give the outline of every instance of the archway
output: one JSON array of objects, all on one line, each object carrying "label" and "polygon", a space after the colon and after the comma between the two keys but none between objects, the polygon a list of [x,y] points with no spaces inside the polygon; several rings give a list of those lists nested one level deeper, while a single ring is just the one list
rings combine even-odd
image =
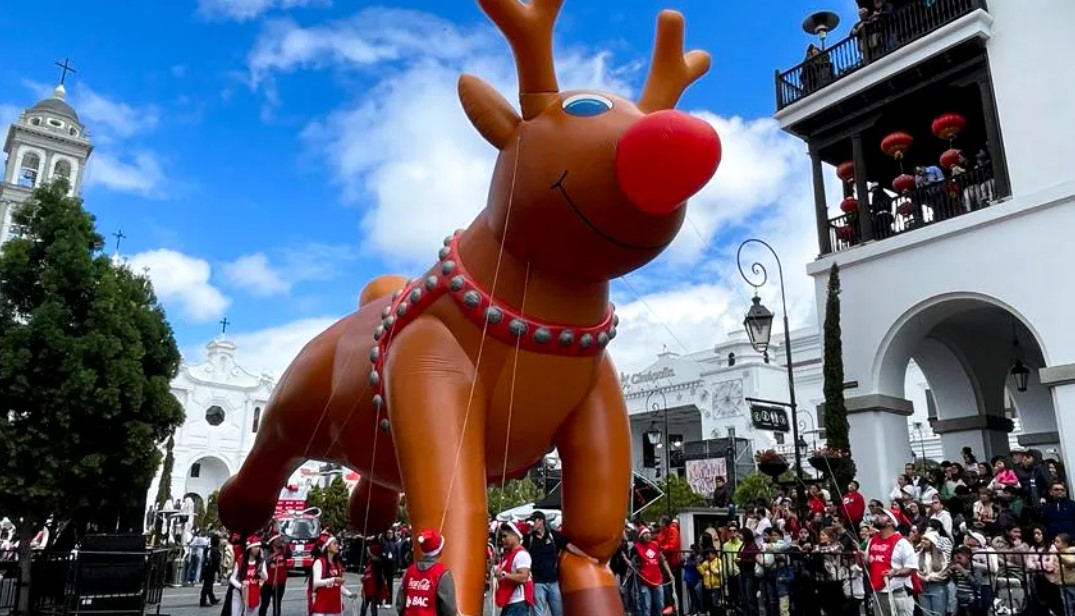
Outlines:
[{"label": "archway", "polygon": [[203,456],[191,463],[187,470],[183,493],[203,502],[207,502],[210,494],[219,489],[231,474],[227,464],[219,458],[214,456]]},{"label": "archway", "polygon": [[[940,438],[943,458],[958,460],[963,447],[970,447],[979,460],[1008,453],[1013,430],[1018,432],[1020,444],[1037,448],[1060,445],[1051,393],[1037,380],[1037,369],[1045,365],[1046,355],[1033,328],[1012,308],[992,298],[980,295],[960,294],[931,299],[907,311],[891,328],[879,348],[874,368],[874,379],[879,393],[897,398],[906,398],[905,384],[910,363],[919,367],[928,385],[929,425]],[[1029,373],[1025,391],[1020,391],[1011,371],[1017,360],[1028,366]]]}]

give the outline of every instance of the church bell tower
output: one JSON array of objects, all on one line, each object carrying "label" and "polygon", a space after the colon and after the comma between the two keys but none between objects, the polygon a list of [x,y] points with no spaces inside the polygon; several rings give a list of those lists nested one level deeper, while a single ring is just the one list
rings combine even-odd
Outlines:
[{"label": "church bell tower", "polygon": [[19,229],[12,222],[13,213],[42,183],[65,177],[70,185],[70,195],[80,194],[87,161],[92,151],[89,135],[78,115],[68,102],[64,83],[67,72],[73,70],[64,62],[62,79],[50,96],[25,109],[8,130],[3,150],[6,158],[0,190],[0,245],[19,234]]}]

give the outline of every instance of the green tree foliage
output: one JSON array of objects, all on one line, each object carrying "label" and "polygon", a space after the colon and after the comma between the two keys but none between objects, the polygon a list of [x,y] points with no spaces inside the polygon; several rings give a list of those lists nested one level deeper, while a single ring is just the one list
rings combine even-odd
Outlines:
[{"label": "green tree foliage", "polygon": [[320,503],[322,527],[330,529],[334,533],[340,533],[348,529],[348,510],[349,492],[345,481],[340,474],[336,474],[328,487],[321,491]]},{"label": "green tree foliage", "polygon": [[654,522],[662,515],[668,514],[674,516],[684,509],[706,505],[705,497],[694,492],[685,478],[673,475],[658,484],[663,494],[642,512],[642,518],[648,522]]},{"label": "green tree foliage", "polygon": [[170,501],[171,487],[171,477],[174,467],[174,457],[173,453],[174,443],[174,437],[169,436],[166,446],[166,452],[162,468],[161,476],[155,501],[156,507],[158,510],[164,507]]},{"label": "green tree foliage", "polygon": [[218,505],[219,495],[219,491],[213,491],[209,496],[203,509],[196,518],[196,526],[200,528],[209,530],[221,528],[221,524],[219,518],[219,510]]},{"label": "green tree foliage", "polygon": [[159,446],[183,420],[183,409],[169,389],[181,359],[169,324],[148,280],[113,262],[101,252],[103,241],[79,199],[66,196],[67,184],[62,181],[40,187],[16,212],[12,221],[22,229],[21,237],[10,240],[0,252],[0,410],[0,461],[0,511],[19,522],[23,582],[29,584],[29,541],[49,516],[97,523],[102,530],[142,530],[144,497],[161,460]]},{"label": "green tree foliage", "polygon": [[850,455],[849,427],[844,396],[844,376],[840,316],[840,300],[839,295],[841,290],[838,266],[834,263],[830,269],[824,325],[823,378],[823,392],[825,400],[824,426],[827,444],[830,448],[842,450],[848,452],[848,457],[832,461],[833,478],[837,485],[836,495],[842,494],[856,473],[856,467]]},{"label": "green tree foliage", "polygon": [[487,491],[487,505],[491,516],[495,516],[503,511],[541,500],[544,496],[540,488],[531,481],[528,476],[522,479],[509,481],[502,487],[498,485],[490,486]]},{"label": "green tree foliage", "polygon": [[738,507],[743,508],[754,506],[764,502],[766,506],[771,502],[775,495],[776,486],[770,477],[760,472],[755,472],[749,474],[741,480],[733,495],[732,500]]}]

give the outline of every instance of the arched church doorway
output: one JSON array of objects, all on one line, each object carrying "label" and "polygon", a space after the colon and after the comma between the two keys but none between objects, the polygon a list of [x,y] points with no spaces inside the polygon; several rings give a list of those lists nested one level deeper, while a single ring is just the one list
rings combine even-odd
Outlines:
[{"label": "arched church doorway", "polygon": [[[1003,303],[981,295],[961,295],[931,299],[908,311],[890,330],[879,350],[874,372],[879,393],[915,402],[915,413],[912,417],[910,460],[921,454],[960,462],[962,449],[968,446],[980,461],[1000,455],[1008,455],[1014,443],[1044,451],[1060,449],[1052,394],[1038,381],[1038,369],[1046,365],[1046,355],[1031,324]],[[912,370],[919,371],[922,376],[912,379]],[[921,392],[909,389],[917,385]]]},{"label": "arched church doorway", "polygon": [[196,504],[200,502],[205,503],[211,493],[219,489],[230,475],[230,470],[224,461],[214,456],[204,456],[196,460],[188,467],[184,489],[184,493],[194,499]]}]

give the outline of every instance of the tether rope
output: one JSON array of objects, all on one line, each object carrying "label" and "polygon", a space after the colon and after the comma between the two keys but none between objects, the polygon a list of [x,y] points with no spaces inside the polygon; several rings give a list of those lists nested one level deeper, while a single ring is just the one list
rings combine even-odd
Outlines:
[{"label": "tether rope", "polygon": [[[514,401],[519,353],[522,336],[517,336],[514,353],[510,387],[507,423],[504,442],[504,449],[500,490],[496,510],[499,511],[503,503],[504,492],[507,481],[507,469]],[[520,309],[521,313],[525,314],[525,308],[530,270],[530,261],[527,260],[523,291]]]},{"label": "tether rope", "polygon": [[[487,317],[483,322],[482,334],[474,367],[474,375],[472,381],[463,423],[457,446],[449,483],[438,531],[443,533],[444,527],[453,490],[459,467],[459,462],[462,451],[477,384],[480,374],[480,367],[488,331],[489,321]],[[509,200],[504,225],[504,235],[501,239],[491,288],[489,294],[491,299],[496,297],[496,293],[509,224],[513,206],[514,195],[521,152],[522,133],[520,132],[517,138],[516,156],[514,162],[512,179],[509,192]]]}]

